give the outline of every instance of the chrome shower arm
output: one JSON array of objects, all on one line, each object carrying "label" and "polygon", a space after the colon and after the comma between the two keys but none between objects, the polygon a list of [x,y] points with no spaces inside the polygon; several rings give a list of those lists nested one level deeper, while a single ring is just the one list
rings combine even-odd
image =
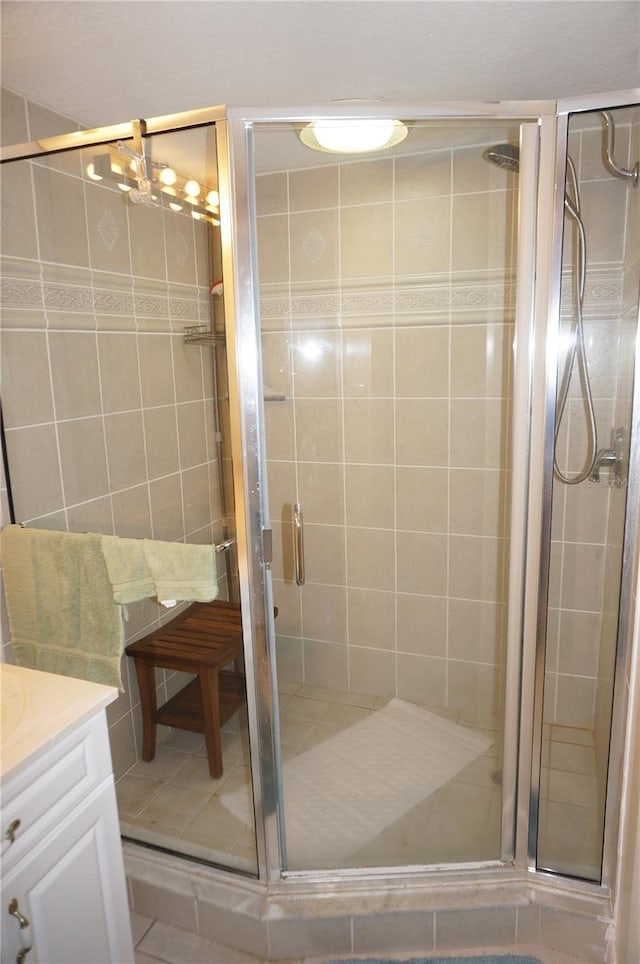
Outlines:
[{"label": "chrome shower arm", "polygon": [[605,165],[611,174],[618,178],[625,179],[631,179],[634,187],[637,187],[640,176],[640,162],[636,162],[633,168],[630,169],[619,166],[613,157],[614,147],[615,128],[613,118],[609,112],[604,110],[599,112],[605,124],[606,143],[604,144],[603,159]]}]

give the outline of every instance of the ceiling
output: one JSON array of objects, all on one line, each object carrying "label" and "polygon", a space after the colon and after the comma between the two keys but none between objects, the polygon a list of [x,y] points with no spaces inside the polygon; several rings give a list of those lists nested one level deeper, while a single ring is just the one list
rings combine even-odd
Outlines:
[{"label": "ceiling", "polygon": [[548,99],[632,88],[640,85],[640,0],[589,0],[585,2],[452,0],[445,2],[393,0],[284,0],[9,0],[1,1],[1,83],[90,127],[215,105],[292,107],[323,104],[349,97],[404,103]]}]

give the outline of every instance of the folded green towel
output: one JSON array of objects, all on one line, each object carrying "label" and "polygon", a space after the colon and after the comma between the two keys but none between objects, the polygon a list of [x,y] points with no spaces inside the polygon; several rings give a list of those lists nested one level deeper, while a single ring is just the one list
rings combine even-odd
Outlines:
[{"label": "folded green towel", "polygon": [[2,532],[2,559],[6,600],[15,657],[19,665],[61,675],[75,677],[123,688],[120,669],[124,638],[121,608],[113,598],[102,548],[102,535],[59,532],[9,525]]},{"label": "folded green towel", "polygon": [[208,602],[216,598],[218,593],[215,560],[215,551],[212,545],[199,545],[143,540],[143,551],[147,565],[155,584],[155,589],[158,600],[162,602],[187,600],[191,601]]},{"label": "folded green towel", "polygon": [[113,593],[113,598],[122,605],[155,596],[156,592],[155,584],[147,565],[143,549],[142,539],[123,538],[112,536],[102,536],[102,548]]}]

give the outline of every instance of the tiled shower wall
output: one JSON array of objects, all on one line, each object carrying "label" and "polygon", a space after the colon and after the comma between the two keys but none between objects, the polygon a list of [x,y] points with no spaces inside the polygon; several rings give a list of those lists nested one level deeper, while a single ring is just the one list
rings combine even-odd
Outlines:
[{"label": "tiled shower wall", "polygon": [[[121,191],[88,179],[83,172],[90,155],[76,152],[4,166],[2,174],[2,348],[3,411],[16,519],[32,527],[110,533],[130,537],[208,543],[220,539],[223,514],[214,418],[214,372],[211,346],[184,344],[184,325],[209,322],[211,311],[209,290],[217,240],[208,236],[209,226],[167,209],[130,204]],[[73,123],[8,91],[2,91],[3,143],[18,143],[74,129]],[[108,710],[114,768],[117,777],[135,762],[140,726],[137,687],[132,667],[124,667],[125,692]],[[128,606],[127,639],[134,639],[173,614],[150,600]],[[158,677],[162,701],[179,686],[179,677],[162,673]],[[224,568],[219,572],[221,596],[226,596]]]},{"label": "tiled shower wall", "polygon": [[[545,692],[545,721],[594,729],[599,761],[606,765],[614,669],[626,488],[613,486],[611,473],[604,469],[600,486],[587,481],[571,487],[554,480],[552,549],[549,588],[549,614]],[[587,243],[587,266],[584,320],[587,357],[597,423],[599,449],[614,447],[612,433],[617,426],[623,426],[628,440],[630,426],[634,343],[637,325],[638,255],[631,213],[637,199],[628,182],[615,179],[605,168],[601,159],[602,125],[596,114],[569,136],[569,152],[577,167]],[[585,413],[578,379],[574,376],[558,445],[558,464],[570,478],[583,467],[586,449]],[[571,290],[571,265],[575,260],[570,219],[566,218],[563,278],[562,331],[568,333],[575,310]],[[629,117],[616,115],[616,158],[621,165],[629,163]]]},{"label": "tiled shower wall", "polygon": [[[394,158],[327,165],[260,176],[257,183],[258,239],[269,490],[276,549],[274,572],[279,676],[313,685],[450,707],[474,721],[500,716],[504,651],[505,564],[509,494],[508,464],[514,288],[515,179],[480,158],[485,143]],[[293,571],[292,504],[298,499],[304,506],[306,586],[297,588]]]}]

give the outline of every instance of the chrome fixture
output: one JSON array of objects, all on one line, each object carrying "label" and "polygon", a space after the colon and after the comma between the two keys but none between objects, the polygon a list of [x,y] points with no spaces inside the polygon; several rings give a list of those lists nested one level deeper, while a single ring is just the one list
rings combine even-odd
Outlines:
[{"label": "chrome fixture", "polygon": [[609,172],[618,178],[632,180],[633,186],[637,188],[640,175],[640,162],[636,162],[633,168],[629,169],[621,167],[616,163],[613,157],[615,136],[615,127],[613,119],[609,111],[600,111],[599,113],[605,124],[606,141],[603,145],[603,160]]},{"label": "chrome fixture", "polygon": [[108,145],[101,148],[101,152],[93,155],[86,167],[86,175],[93,181],[106,181],[114,183],[126,194],[133,203],[159,207],[163,194],[169,208],[175,212],[190,212],[194,219],[207,221],[215,226],[219,225],[219,192],[177,172],[167,163],[151,160],[149,143],[146,139],[146,123],[135,119],[132,123],[133,134],[132,141],[117,140],[115,147]]},{"label": "chrome fixture", "polygon": [[[614,464],[617,457],[618,448],[598,451],[597,426],[586,355],[583,314],[586,268],[586,235],[581,213],[581,205],[576,169],[571,156],[567,154],[567,170],[564,201],[564,209],[576,226],[576,256],[573,277],[575,312],[572,328],[571,347],[566,356],[564,369],[558,393],[554,437],[554,475],[561,482],[571,485],[579,484],[587,479],[595,483],[600,483],[600,468]],[[557,443],[565,412],[571,379],[575,369],[576,363],[583,392],[583,398],[586,408],[587,452],[582,470],[574,476],[565,475],[557,464]],[[618,178],[631,179],[635,188],[640,174],[640,161],[631,169],[621,168],[613,158],[615,128],[612,116],[608,111],[598,111],[605,125],[605,138],[603,142],[603,161],[608,171]],[[519,172],[519,149],[517,145],[503,143],[486,148],[481,157],[514,175]],[[616,479],[620,478],[621,468],[616,467]]]},{"label": "chrome fixture", "polygon": [[295,560],[295,570],[296,584],[300,586],[304,585],[306,580],[305,573],[304,548],[304,526],[302,506],[300,503],[296,503],[293,507],[294,538]]}]

